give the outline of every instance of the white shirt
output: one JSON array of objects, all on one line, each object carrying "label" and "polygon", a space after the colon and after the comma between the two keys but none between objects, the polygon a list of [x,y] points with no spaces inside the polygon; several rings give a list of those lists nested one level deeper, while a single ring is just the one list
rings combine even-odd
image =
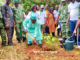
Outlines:
[{"label": "white shirt", "polygon": [[54,17],[55,18],[57,18],[58,12],[59,11],[55,10],[53,11]]},{"label": "white shirt", "polygon": [[[28,14],[28,17],[31,17],[31,10]],[[36,10],[36,17],[38,20],[38,12]]]},{"label": "white shirt", "polygon": [[41,25],[45,24],[45,19],[47,16],[46,17],[46,12],[44,11],[41,12],[40,10],[38,13],[38,18],[41,24]]},{"label": "white shirt", "polygon": [[79,3],[75,1],[74,3],[71,2],[68,6],[68,12],[70,12],[70,20],[75,21],[73,20],[78,20],[78,15],[79,11],[78,13],[79,9]]}]

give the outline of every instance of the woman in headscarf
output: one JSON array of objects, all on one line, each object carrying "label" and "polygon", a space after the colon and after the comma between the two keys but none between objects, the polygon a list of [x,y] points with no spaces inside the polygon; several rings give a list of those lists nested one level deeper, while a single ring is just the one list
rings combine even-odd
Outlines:
[{"label": "woman in headscarf", "polygon": [[28,45],[26,46],[31,46],[33,44],[30,42],[38,40],[40,47],[42,47],[42,43],[41,40],[42,40],[41,27],[39,20],[36,19],[36,14],[35,13],[31,13],[31,16],[30,17],[25,19],[23,23],[23,25],[25,29],[25,33],[28,33],[33,37],[33,41],[27,34],[28,41]]},{"label": "woman in headscarf", "polygon": [[54,17],[53,12],[53,7],[51,7],[49,11],[48,13],[47,11],[47,18],[46,23],[47,21],[47,26],[49,29],[49,33],[53,35],[54,37],[55,35],[55,21],[53,17]]}]

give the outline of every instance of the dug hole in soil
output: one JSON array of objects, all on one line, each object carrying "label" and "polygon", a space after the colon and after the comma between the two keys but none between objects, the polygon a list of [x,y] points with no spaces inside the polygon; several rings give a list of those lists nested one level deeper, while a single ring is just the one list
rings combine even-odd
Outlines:
[{"label": "dug hole in soil", "polygon": [[[45,44],[47,43],[43,43],[42,45],[43,47],[42,48],[38,46],[35,44],[31,45],[33,46],[25,47],[24,50],[26,54],[26,57],[30,57],[28,58],[35,60],[34,58],[39,56],[40,58],[40,60],[42,60],[44,57],[43,58],[42,53],[44,56],[48,55],[47,54],[43,52],[43,53],[40,52],[43,51],[57,51],[57,53],[52,53],[56,55],[55,56],[63,58],[62,57],[66,58],[64,57],[73,58],[79,58],[80,56],[80,55],[76,55],[73,53],[65,53],[68,52],[64,50],[66,49],[59,47],[61,46],[55,45],[59,43],[54,43],[53,45],[54,49],[52,50],[53,49],[48,49],[47,45]],[[50,54],[51,54],[51,53],[47,53]],[[60,50],[61,50],[61,51],[60,52]]]}]

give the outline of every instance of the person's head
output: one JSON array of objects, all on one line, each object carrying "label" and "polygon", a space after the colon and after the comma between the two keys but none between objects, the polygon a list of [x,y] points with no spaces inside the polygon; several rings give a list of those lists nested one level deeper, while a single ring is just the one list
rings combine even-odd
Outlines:
[{"label": "person's head", "polygon": [[50,9],[49,8],[48,4],[46,4],[45,7],[46,10]]},{"label": "person's head", "polygon": [[57,11],[59,7],[59,5],[56,5],[55,8]]},{"label": "person's head", "polygon": [[52,7],[51,6],[49,12],[52,13],[53,13],[54,8]]},{"label": "person's head", "polygon": [[6,4],[9,5],[11,2],[11,0],[6,0]]},{"label": "person's head", "polygon": [[78,0],[74,0],[78,2],[80,1]]},{"label": "person's head", "polygon": [[72,1],[68,0],[68,4],[70,4],[70,2]]},{"label": "person's head", "polygon": [[62,5],[65,6],[66,4],[66,0],[61,0]]},{"label": "person's head", "polygon": [[63,6],[61,5],[63,4],[59,4],[59,7]]},{"label": "person's head", "polygon": [[37,6],[35,5],[34,4],[31,8],[31,9],[34,13],[37,9]]},{"label": "person's head", "polygon": [[15,4],[14,5],[17,7],[18,7],[18,3],[19,5],[18,1],[13,3]]},{"label": "person's head", "polygon": [[37,11],[41,10],[40,9],[38,5],[37,6]]},{"label": "person's head", "polygon": [[74,0],[67,0],[70,2],[74,3],[76,1]]},{"label": "person's head", "polygon": [[44,7],[44,5],[41,5],[40,8],[41,11],[43,11]]},{"label": "person's head", "polygon": [[35,23],[36,21],[36,14],[32,13],[30,18],[32,23]]}]

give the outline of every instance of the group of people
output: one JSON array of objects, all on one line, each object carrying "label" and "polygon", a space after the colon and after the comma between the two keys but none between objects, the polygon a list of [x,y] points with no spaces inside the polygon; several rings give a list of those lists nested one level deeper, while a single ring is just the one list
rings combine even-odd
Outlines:
[{"label": "group of people", "polygon": [[[55,36],[56,25],[57,26],[58,26],[57,32],[58,30],[58,37],[60,32],[61,32],[61,37],[62,35],[63,40],[65,40],[71,36],[72,36],[72,40],[75,40],[75,44],[77,44],[76,39],[76,31],[80,24],[79,19],[80,21],[80,5],[78,1],[79,0],[68,0],[68,4],[66,1],[67,0],[61,0],[61,4],[60,5],[56,5],[55,8],[55,9],[54,11],[54,7],[50,7],[50,10],[48,4],[45,5],[45,8],[43,4],[42,6],[41,4],[40,9],[38,5],[34,5],[31,7],[31,11],[28,11],[27,14],[25,14],[22,6],[20,5],[19,4],[18,0],[13,0],[14,4],[12,7],[9,5],[11,2],[11,0],[6,0],[6,3],[1,6],[0,9],[0,33],[2,40],[2,45],[5,46],[6,44],[6,31],[7,33],[8,41],[8,45],[13,46],[12,38],[13,38],[14,29],[15,27],[16,35],[16,41],[17,39],[18,43],[21,43],[22,38],[24,43],[25,41],[26,43],[26,39],[27,37],[28,45],[26,46],[31,46],[32,44],[32,42],[38,42],[40,46],[42,46],[42,42],[41,41],[43,40],[41,30],[42,28],[43,32],[43,36],[45,33],[52,34],[50,35]],[[28,34],[26,38],[26,36],[27,32],[29,35]],[[80,43],[80,40],[79,41]]]}]

